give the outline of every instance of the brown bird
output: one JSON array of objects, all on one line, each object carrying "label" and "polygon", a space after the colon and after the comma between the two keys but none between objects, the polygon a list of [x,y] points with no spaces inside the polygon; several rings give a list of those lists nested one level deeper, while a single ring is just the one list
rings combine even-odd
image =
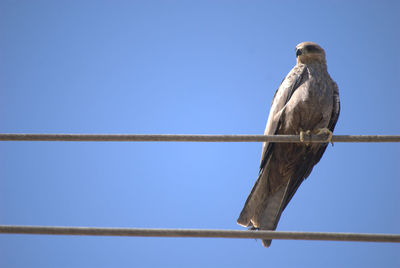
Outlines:
[{"label": "brown bird", "polygon": [[[325,134],[329,135],[328,141],[331,141],[333,131],[339,116],[340,108],[339,94],[337,85],[328,74],[324,50],[318,44],[311,42],[304,42],[296,45],[296,52],[297,64],[284,79],[274,96],[264,135],[289,134],[298,134],[304,142],[304,135],[317,134]],[[275,230],[282,213],[300,185],[310,174],[314,166],[318,163],[329,143],[263,143],[259,176],[248,197],[237,223],[243,226],[259,230]],[[263,240],[262,244],[266,247],[270,246],[272,240]]]}]

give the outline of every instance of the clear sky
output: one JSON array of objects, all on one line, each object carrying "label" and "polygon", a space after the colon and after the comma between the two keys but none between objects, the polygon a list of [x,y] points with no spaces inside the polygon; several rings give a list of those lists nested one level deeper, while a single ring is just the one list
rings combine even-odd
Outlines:
[{"label": "clear sky", "polygon": [[[302,41],[316,41],[326,50],[329,73],[339,85],[342,108],[335,134],[400,134],[400,29],[400,6],[398,1],[139,1],[23,1],[1,0],[0,5],[0,133],[145,133],[168,134],[262,134],[274,92],[283,78],[295,64],[295,46]],[[119,227],[244,229],[235,223],[257,176],[261,143],[182,143],[0,142],[0,224]],[[100,237],[14,235],[0,235],[0,267],[328,267],[400,267],[400,248],[399,244],[275,240],[268,249],[262,247],[260,241],[240,239]],[[311,175],[302,185],[282,215],[278,230],[385,233],[400,233],[400,145],[392,143],[338,143],[329,148]]]}]

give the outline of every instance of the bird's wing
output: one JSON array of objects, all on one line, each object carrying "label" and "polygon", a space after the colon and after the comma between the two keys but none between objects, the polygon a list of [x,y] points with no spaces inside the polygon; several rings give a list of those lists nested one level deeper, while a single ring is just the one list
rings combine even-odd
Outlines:
[{"label": "bird's wing", "polygon": [[329,123],[328,128],[329,129],[333,132],[333,131],[338,120],[338,119],[340,112],[340,105],[339,92],[338,87],[336,83],[332,81],[332,85],[334,89],[333,92],[333,106],[331,118]]},{"label": "bird's wing", "polygon": [[[269,165],[270,156],[273,149],[273,143],[263,143],[260,170],[258,178],[249,195],[246,201],[243,209],[237,221],[238,224],[246,227],[252,225],[250,221],[255,214],[257,208],[261,202],[266,202],[272,204],[272,205],[281,207],[282,205],[283,196],[287,196],[287,187],[290,185],[286,185],[284,190],[279,191],[275,194],[266,198],[266,192],[268,181],[268,168],[264,168]],[[308,76],[304,65],[295,66],[282,82],[274,96],[265,132],[266,135],[275,135],[279,127],[281,116],[287,102],[288,102],[295,91],[301,84],[305,82]]]},{"label": "bird's wing", "polygon": [[[273,99],[265,130],[264,135],[275,135],[279,127],[281,116],[286,105],[295,91],[300,85],[306,81],[307,77],[307,73],[305,65],[301,65],[299,66],[295,66],[284,79],[275,93]],[[265,142],[263,144],[260,165],[260,170],[264,167],[273,143]]]}]

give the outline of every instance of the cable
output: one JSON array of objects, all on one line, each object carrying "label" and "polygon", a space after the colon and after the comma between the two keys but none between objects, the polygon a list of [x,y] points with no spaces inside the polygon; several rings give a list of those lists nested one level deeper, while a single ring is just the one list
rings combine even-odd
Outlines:
[{"label": "cable", "polygon": [[337,233],[315,232],[299,232],[277,231],[254,231],[224,230],[194,229],[161,229],[127,228],[111,228],[89,227],[72,227],[50,226],[22,226],[0,225],[0,233],[7,234],[30,234],[53,235],[78,235],[101,236],[126,236],[149,237],[168,237],[227,238],[267,239],[303,240],[347,241],[370,242],[391,242],[400,243],[400,234],[376,234],[354,233]]},{"label": "cable", "polygon": [[[300,143],[300,135],[196,135],[174,134],[30,134],[0,133],[0,141],[104,141],[131,141],[150,142],[148,141],[159,142],[283,142],[287,143],[294,142]],[[332,142],[400,142],[400,135],[336,135],[332,137]],[[312,135],[310,136],[305,136],[305,142],[327,143],[327,135]]]},{"label": "cable", "polygon": [[[319,232],[298,232],[276,231],[254,231],[220,230],[180,229],[155,229],[133,228],[112,228],[78,227],[36,226],[18,226],[0,225],[0,233],[9,234],[36,234],[59,235],[83,235],[106,236],[130,236],[153,237],[203,237],[224,238],[277,239],[310,240],[349,241],[378,242],[393,242],[400,243],[400,234],[333,233]],[[0,141],[159,141],[196,142],[301,142],[299,135],[186,135],[180,134],[176,135],[170,134],[8,134],[4,133],[0,135]],[[400,135],[336,135],[332,137],[332,142],[400,142]],[[306,138],[305,142],[312,142],[327,143],[327,136],[323,135],[314,135]]]}]

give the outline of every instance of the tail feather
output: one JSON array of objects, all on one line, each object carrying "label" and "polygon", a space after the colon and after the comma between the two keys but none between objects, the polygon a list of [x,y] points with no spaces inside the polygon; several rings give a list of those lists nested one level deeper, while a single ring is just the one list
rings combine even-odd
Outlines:
[{"label": "tail feather", "polygon": [[257,228],[252,221],[253,218],[259,205],[262,204],[268,189],[267,180],[267,173],[264,168],[260,173],[247,199],[238,219],[237,218],[237,223],[245,227],[253,226]]},{"label": "tail feather", "polygon": [[[266,205],[261,213],[259,217],[260,227],[259,225],[259,230],[276,230],[277,225],[282,213],[284,207],[289,181],[272,195],[268,197],[265,201]],[[271,240],[261,240],[264,247],[269,247],[271,243]]]},{"label": "tail feather", "polygon": [[[291,181],[289,180],[272,194],[268,194],[268,169],[263,169],[260,173],[258,178],[251,192],[237,221],[238,224],[247,227],[252,226],[257,229],[262,230],[275,230],[285,205],[285,201],[287,196],[288,187]],[[271,240],[262,240],[263,246],[268,247],[271,245]]]}]

